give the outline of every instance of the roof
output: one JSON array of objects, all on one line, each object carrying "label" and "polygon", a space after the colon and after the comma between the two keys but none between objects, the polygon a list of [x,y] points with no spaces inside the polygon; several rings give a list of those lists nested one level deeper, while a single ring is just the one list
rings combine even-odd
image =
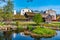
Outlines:
[{"label": "roof", "polygon": [[15,15],[14,15],[13,19],[28,19],[23,15],[17,14]]},{"label": "roof", "polygon": [[28,16],[32,16],[32,18],[35,14],[36,13],[30,12],[26,12],[27,17]]},{"label": "roof", "polygon": [[53,12],[57,12],[54,10],[50,9],[45,11],[48,11],[51,12],[49,11]]},{"label": "roof", "polygon": [[42,17],[46,18],[48,15],[49,14],[42,14],[41,13]]}]

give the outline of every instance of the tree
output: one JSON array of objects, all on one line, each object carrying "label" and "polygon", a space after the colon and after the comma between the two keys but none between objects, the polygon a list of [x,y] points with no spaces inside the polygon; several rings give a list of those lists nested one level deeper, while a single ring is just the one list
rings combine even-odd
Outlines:
[{"label": "tree", "polygon": [[3,16],[2,18],[3,14],[3,9],[0,8],[0,20],[1,22],[3,20]]},{"label": "tree", "polygon": [[0,7],[0,13],[4,12],[3,11]]},{"label": "tree", "polygon": [[10,0],[8,0],[7,3],[6,7],[5,5],[3,9],[4,10],[4,14],[3,18],[6,20],[11,20],[13,16],[12,12],[13,14],[13,2]]},{"label": "tree", "polygon": [[8,0],[7,4],[8,5],[4,6],[4,12],[7,13],[12,13],[13,9],[13,2],[10,0]]},{"label": "tree", "polygon": [[12,13],[8,13],[7,15],[5,12],[3,16],[4,20],[9,21],[11,21],[13,17],[13,14]]},{"label": "tree", "polygon": [[34,15],[33,19],[34,23],[35,21],[37,25],[38,24],[42,22],[43,22],[43,20],[41,14],[38,14],[38,13]]}]

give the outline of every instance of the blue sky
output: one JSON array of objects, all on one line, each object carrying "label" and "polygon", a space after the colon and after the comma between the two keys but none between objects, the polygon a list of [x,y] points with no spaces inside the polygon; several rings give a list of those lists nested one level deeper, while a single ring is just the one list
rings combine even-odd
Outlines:
[{"label": "blue sky", "polygon": [[33,10],[40,10],[38,11],[43,10],[52,9],[57,11],[57,15],[58,14],[60,13],[60,0],[32,0],[34,1],[27,3],[26,1],[28,0],[17,0],[19,1],[15,0],[14,1],[14,9],[19,10],[23,8],[29,8]]},{"label": "blue sky", "polygon": [[[32,0],[34,1],[27,3],[26,1],[28,0],[13,0],[14,2],[14,8],[15,10],[19,10],[19,11],[23,8],[28,8],[34,10],[40,10],[38,11],[43,10],[52,9],[56,11],[58,15],[60,12],[60,0]],[[4,5],[5,4],[0,4],[0,5]]]}]

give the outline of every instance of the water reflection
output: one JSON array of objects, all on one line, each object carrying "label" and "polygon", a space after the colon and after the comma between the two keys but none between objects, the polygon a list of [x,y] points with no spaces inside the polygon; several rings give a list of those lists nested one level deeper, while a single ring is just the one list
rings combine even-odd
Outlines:
[{"label": "water reflection", "polygon": [[23,35],[20,33],[16,33],[16,37],[14,38],[12,35],[12,40],[34,40],[34,38],[32,38],[29,36],[27,36],[23,34]]},{"label": "water reflection", "polygon": [[12,32],[10,31],[5,31],[7,32],[3,32],[4,38],[6,40],[11,40],[11,36]]},{"label": "water reflection", "polygon": [[12,35],[14,39],[16,37],[16,33],[14,33]]},{"label": "water reflection", "polygon": [[42,38],[34,38],[34,40],[40,40]]},{"label": "water reflection", "polygon": [[4,36],[3,38],[3,33],[4,32],[0,31],[0,40],[3,40]]},{"label": "water reflection", "polygon": [[0,31],[0,40],[60,40],[60,31],[57,31],[57,35],[51,38],[32,38],[29,34],[29,36],[24,35],[24,33],[22,31],[21,33],[17,33],[14,31],[10,31],[4,32]]},{"label": "water reflection", "polygon": [[12,32],[11,31],[7,31],[5,32],[1,31],[0,34],[0,40],[11,40],[11,36]]},{"label": "water reflection", "polygon": [[60,40],[60,31],[56,31],[57,33],[57,35],[53,37],[49,38],[33,38],[30,36],[22,36],[25,35],[20,33],[16,34],[16,37],[12,39],[15,40]]}]

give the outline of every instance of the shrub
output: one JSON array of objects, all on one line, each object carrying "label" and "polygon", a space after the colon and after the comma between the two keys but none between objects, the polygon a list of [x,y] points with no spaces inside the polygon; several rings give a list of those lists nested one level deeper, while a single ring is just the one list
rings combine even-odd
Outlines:
[{"label": "shrub", "polygon": [[16,31],[17,33],[25,31],[24,30],[22,26],[17,26],[17,30]]},{"label": "shrub", "polygon": [[21,26],[17,26],[18,31],[19,30],[22,30],[24,28]]},{"label": "shrub", "polygon": [[19,21],[16,21],[16,26],[19,26]]},{"label": "shrub", "polygon": [[0,25],[3,26],[5,24],[2,22],[0,22]]},{"label": "shrub", "polygon": [[32,25],[28,25],[27,28],[29,31],[32,31],[33,29]]},{"label": "shrub", "polygon": [[42,21],[43,23],[43,19],[41,15],[41,14],[38,13],[34,15],[33,20],[37,25],[41,23]]}]

